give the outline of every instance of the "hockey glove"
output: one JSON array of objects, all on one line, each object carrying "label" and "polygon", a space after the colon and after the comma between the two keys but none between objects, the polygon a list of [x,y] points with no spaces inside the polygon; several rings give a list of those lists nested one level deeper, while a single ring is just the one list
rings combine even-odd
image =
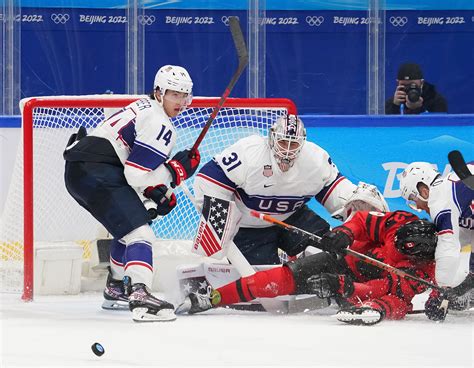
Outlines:
[{"label": "hockey glove", "polygon": [[448,313],[448,308],[449,300],[443,295],[436,296],[430,296],[425,304],[425,314],[430,320],[437,321],[444,321],[447,313]]},{"label": "hockey glove", "polygon": [[341,226],[334,229],[324,234],[318,244],[314,246],[320,249],[327,252],[339,254],[343,253],[346,248],[353,243],[353,236],[351,231],[345,227]]},{"label": "hockey glove", "polygon": [[172,159],[165,163],[172,176],[172,186],[179,186],[183,180],[185,180],[193,175],[197,169],[199,165],[200,161],[200,154],[198,150],[191,154],[191,150],[187,149],[175,154]]},{"label": "hockey glove", "polygon": [[152,187],[147,187],[144,192],[144,196],[152,200],[157,204],[156,213],[154,213],[153,209],[148,210],[151,218],[153,219],[157,217],[158,215],[163,216],[167,215],[176,205],[177,201],[174,193],[168,198],[166,194],[168,190],[167,186],[162,184]]},{"label": "hockey glove", "polygon": [[338,275],[327,273],[322,273],[320,274],[311,276],[307,279],[307,283],[308,291],[315,294],[320,298],[326,298],[333,297],[337,295],[345,297],[349,297],[354,291],[354,287],[353,283],[349,278],[342,275]]}]

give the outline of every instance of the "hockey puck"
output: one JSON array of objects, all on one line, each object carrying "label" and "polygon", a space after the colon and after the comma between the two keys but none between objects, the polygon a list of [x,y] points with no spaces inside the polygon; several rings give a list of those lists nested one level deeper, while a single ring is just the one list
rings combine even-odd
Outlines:
[{"label": "hockey puck", "polygon": [[103,355],[105,351],[102,345],[101,344],[96,342],[97,343],[92,344],[91,348],[95,355],[100,356],[102,356]]}]

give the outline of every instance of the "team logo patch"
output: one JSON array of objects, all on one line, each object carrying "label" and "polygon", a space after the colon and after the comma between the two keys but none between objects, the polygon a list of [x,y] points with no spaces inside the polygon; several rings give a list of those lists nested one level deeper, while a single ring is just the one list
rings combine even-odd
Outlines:
[{"label": "team logo patch", "polygon": [[416,245],[415,244],[414,242],[408,242],[406,243],[405,244],[406,248],[412,248]]},{"label": "team logo patch", "polygon": [[372,215],[381,217],[385,216],[385,214],[380,212],[374,211],[373,211],[368,212]]},{"label": "team logo patch", "polygon": [[474,213],[474,200],[472,200],[470,206],[470,208],[473,215]]},{"label": "team logo patch", "polygon": [[272,166],[270,165],[264,165],[263,172],[263,176],[268,177],[272,176],[273,174]]}]

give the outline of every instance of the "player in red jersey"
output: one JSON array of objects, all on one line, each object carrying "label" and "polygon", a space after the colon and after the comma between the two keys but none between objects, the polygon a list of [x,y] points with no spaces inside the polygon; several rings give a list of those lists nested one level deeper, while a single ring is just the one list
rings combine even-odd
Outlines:
[{"label": "player in red jersey", "polygon": [[426,286],[415,281],[402,278],[355,258],[351,255],[341,256],[347,247],[434,283],[434,255],[437,238],[434,225],[409,212],[396,211],[387,213],[373,212],[358,212],[347,222],[324,235],[317,247],[325,251],[287,263],[281,267],[259,272],[251,276],[242,278],[215,290],[206,296],[195,294],[188,295],[192,305],[190,313],[200,312],[215,307],[247,301],[260,297],[272,297],[291,294],[315,294],[322,298],[334,297],[341,308],[337,315],[338,320],[348,323],[369,325],[377,323],[384,319],[402,319],[412,308],[411,302],[414,296],[425,291]]}]

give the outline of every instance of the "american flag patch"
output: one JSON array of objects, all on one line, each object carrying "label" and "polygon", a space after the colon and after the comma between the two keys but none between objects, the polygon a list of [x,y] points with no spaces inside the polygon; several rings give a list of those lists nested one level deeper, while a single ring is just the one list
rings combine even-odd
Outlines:
[{"label": "american flag patch", "polygon": [[207,256],[213,255],[221,251],[228,237],[228,230],[231,230],[233,226],[233,221],[229,221],[232,211],[231,202],[214,197],[204,196],[203,210],[198,230],[193,247],[193,252],[204,254]]}]

